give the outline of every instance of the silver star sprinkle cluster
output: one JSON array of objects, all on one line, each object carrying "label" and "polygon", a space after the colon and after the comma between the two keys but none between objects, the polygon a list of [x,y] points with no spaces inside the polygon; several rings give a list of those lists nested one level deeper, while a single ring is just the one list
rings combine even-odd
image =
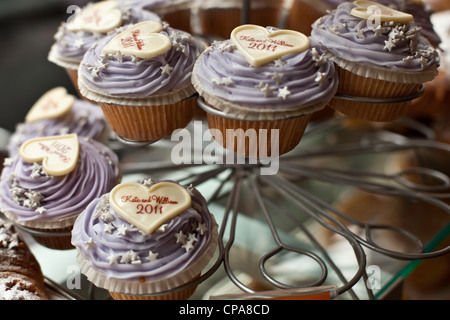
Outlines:
[{"label": "silver star sprinkle cluster", "polygon": [[10,193],[11,193],[13,201],[17,204],[21,206],[35,210],[37,213],[42,214],[45,212],[45,208],[41,206],[41,200],[45,197],[39,192],[34,190],[22,188],[19,184],[18,180],[14,174],[12,174],[9,180],[11,183]]}]

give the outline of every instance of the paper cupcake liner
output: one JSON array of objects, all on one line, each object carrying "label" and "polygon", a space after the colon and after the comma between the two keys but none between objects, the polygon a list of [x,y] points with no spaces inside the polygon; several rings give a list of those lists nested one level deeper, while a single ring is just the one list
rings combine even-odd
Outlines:
[{"label": "paper cupcake liner", "polygon": [[116,105],[99,102],[100,107],[101,107],[107,121],[113,131],[122,138],[134,141],[155,141],[170,135],[177,129],[186,127],[188,123],[192,120],[196,106],[196,98],[190,98],[170,105],[150,106],[136,106],[138,107]]},{"label": "paper cupcake liner", "polygon": [[4,214],[8,219],[20,225],[28,228],[37,229],[42,229],[50,231],[56,229],[62,229],[73,226],[73,225],[79,214],[71,215],[71,216],[56,220],[40,220],[22,221],[17,218],[17,216],[10,212],[6,211],[5,210]]},{"label": "paper cupcake liner", "polygon": [[198,24],[200,29],[198,32],[205,35],[214,36],[224,39],[228,39],[231,33],[234,28],[240,25],[240,9],[234,8],[230,8],[226,9],[222,8],[212,8],[208,9],[200,10],[198,14]]},{"label": "paper cupcake liner", "polygon": [[[420,84],[412,83],[399,83],[370,78],[359,76],[339,67],[336,68],[339,75],[338,93],[340,94],[364,97],[381,98],[388,98],[408,96],[420,90]],[[348,101],[340,99],[331,99],[330,106],[335,110],[346,115],[361,119],[380,122],[396,120],[406,114],[411,103],[411,101],[398,102],[394,103],[370,103],[355,101]]]},{"label": "paper cupcake liner", "polygon": [[158,95],[154,95],[146,97],[138,98],[120,97],[122,96],[114,97],[105,95],[90,89],[84,82],[82,77],[78,77],[78,85],[81,95],[89,100],[106,104],[111,104],[125,106],[156,106],[173,104],[182,101],[196,94],[194,87],[190,84],[186,85],[185,87],[174,90],[166,94]]},{"label": "paper cupcake liner", "polygon": [[370,108],[366,105],[359,103],[349,101],[333,100],[330,104],[333,109],[338,112],[344,115],[356,118],[363,120],[378,122],[387,122],[396,120],[404,116],[407,112],[411,102],[394,103],[386,104],[378,104],[373,106],[373,108]]},{"label": "paper cupcake liner", "polygon": [[112,292],[109,292],[111,296],[114,300],[169,300],[186,300],[190,298],[194,292],[195,292],[196,288],[191,288],[191,289],[180,292],[168,295],[143,296],[137,296],[120,294]]},{"label": "paper cupcake liner", "polygon": [[180,7],[170,8],[159,10],[159,12],[154,11],[161,17],[161,19],[168,22],[172,28],[182,30],[192,34],[191,23],[191,12],[190,8],[186,8],[186,4],[184,7]]},{"label": "paper cupcake liner", "polygon": [[[313,0],[293,0],[291,8],[303,8],[303,6],[307,5],[313,8],[317,11],[321,13],[321,15],[322,15],[326,14],[328,10],[332,10],[336,7],[333,5],[329,5],[329,1],[325,1],[319,0],[321,1]],[[298,12],[300,11],[295,11]]]},{"label": "paper cupcake liner", "polygon": [[78,70],[80,65],[80,61],[68,61],[63,59],[58,55],[57,50],[56,44],[53,44],[50,51],[48,56],[48,60],[53,63],[54,63],[60,67],[64,68],[79,96],[84,99],[91,102],[93,101],[91,101],[85,98],[84,98],[79,89],[78,84]]},{"label": "paper cupcake liner", "polygon": [[163,1],[161,5],[153,5],[149,4],[145,9],[155,13],[161,16],[165,14],[170,13],[187,10],[190,10],[191,0],[180,0],[176,1],[172,0],[170,1]]},{"label": "paper cupcake liner", "polygon": [[208,124],[209,128],[217,130],[222,134],[213,135],[215,140],[225,148],[238,154],[251,158],[266,158],[277,157],[290,151],[298,145],[311,118],[312,114],[302,115],[288,119],[271,121],[249,121],[229,118],[207,113]]},{"label": "paper cupcake liner", "polygon": [[218,244],[218,226],[213,216],[213,227],[211,230],[211,241],[208,246],[200,256],[193,262],[191,266],[181,271],[176,275],[166,278],[152,279],[151,281],[141,282],[138,280],[124,280],[108,277],[100,271],[95,270],[87,259],[84,258],[78,248],[77,259],[80,267],[80,271],[84,274],[91,283],[98,287],[120,295],[145,297],[154,294],[156,298],[158,293],[172,290],[167,294],[172,294],[181,291],[188,290],[191,286],[186,287],[181,290],[176,290],[179,286],[185,285],[197,278],[210,261],[214,255]]},{"label": "paper cupcake liner", "polygon": [[[229,39],[232,30],[242,24],[241,17],[242,0],[236,1],[202,1],[199,5],[195,7],[196,17],[198,17],[199,33],[207,35],[217,36],[224,39]],[[284,1],[253,1],[251,4],[250,23],[265,26],[278,26],[281,16]]]},{"label": "paper cupcake liner", "polygon": [[65,70],[69,77],[72,83],[80,98],[89,102],[95,104],[97,103],[84,97],[81,93],[78,86],[78,69],[66,68],[65,69]]},{"label": "paper cupcake liner", "polygon": [[329,10],[333,8],[324,4],[320,1],[314,0],[315,1],[303,0],[293,0],[291,8],[289,8],[286,20],[286,29],[295,30],[299,31],[307,35],[310,35],[312,28],[312,24]]},{"label": "paper cupcake liner", "polygon": [[433,80],[438,74],[437,68],[418,72],[410,72],[396,71],[388,69],[372,66],[365,65],[340,58],[335,55],[327,49],[323,49],[326,58],[334,62],[337,66],[361,77],[381,80],[398,83],[410,83],[421,84],[425,82]]},{"label": "paper cupcake liner", "polygon": [[[70,250],[75,248],[71,242],[72,237],[70,233],[66,236],[54,236],[50,235],[46,236],[40,236],[32,234],[32,236],[37,242],[46,247],[51,249],[62,250]],[[72,227],[67,228],[55,229],[48,230],[50,229],[32,229],[38,231],[43,231],[47,233],[58,232],[71,233]]]},{"label": "paper cupcake liner", "polygon": [[334,117],[334,115],[335,111],[328,105],[326,107],[321,110],[318,111],[313,113],[310,121],[312,122],[316,122],[323,121],[330,118]]},{"label": "paper cupcake liner", "polygon": [[57,51],[57,43],[53,44],[49,52],[48,56],[48,60],[53,63],[54,63],[59,66],[66,69],[78,70],[81,61],[69,60],[61,58]]},{"label": "paper cupcake liner", "polygon": [[[230,9],[231,8],[242,8],[243,3],[242,0],[204,0],[195,2],[192,6],[194,10],[198,10],[214,8]],[[259,0],[257,1],[252,1],[251,3],[252,9],[261,8],[268,8],[266,7],[275,8],[279,8],[285,5],[285,0]]]},{"label": "paper cupcake liner", "polygon": [[210,105],[226,114],[230,118],[253,121],[272,121],[292,118],[313,113],[322,109],[328,104],[329,100],[321,101],[316,102],[300,106],[296,108],[286,108],[280,107],[272,109],[251,107],[232,103],[223,99],[211,95],[205,92],[194,71],[192,79],[192,84],[201,97]]},{"label": "paper cupcake liner", "polygon": [[277,27],[280,23],[282,11],[282,2],[278,1],[279,2],[274,2],[266,7],[258,7],[252,8],[250,15],[250,23],[262,26],[273,26]]},{"label": "paper cupcake liner", "polygon": [[[19,221],[16,215],[9,212],[4,212],[5,216],[16,224],[30,230],[30,233],[37,242],[44,246],[52,249],[63,250],[74,249],[74,247],[71,243],[71,237],[70,232],[78,215],[73,216],[59,220],[49,221],[36,220],[34,221]],[[31,231],[37,231],[42,232],[42,235],[35,234]],[[68,233],[68,235],[56,235],[61,232],[64,233]]]},{"label": "paper cupcake liner", "polygon": [[[190,298],[194,293],[197,288],[195,284],[186,289],[175,292],[169,294],[153,295],[130,295],[113,292],[109,291],[111,297],[115,300],[186,300]],[[200,276],[199,274],[195,279],[194,280]]]}]

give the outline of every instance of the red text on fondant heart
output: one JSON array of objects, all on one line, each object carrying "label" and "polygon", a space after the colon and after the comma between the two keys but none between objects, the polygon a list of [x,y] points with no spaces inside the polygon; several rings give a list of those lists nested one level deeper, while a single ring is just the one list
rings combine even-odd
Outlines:
[{"label": "red text on fondant heart", "polygon": [[78,136],[75,134],[71,134],[67,135],[32,138],[21,145],[20,151],[20,155],[24,161],[32,163],[35,162],[42,162],[43,170],[48,174],[54,176],[59,176],[68,174],[75,168],[78,161],[79,149]]},{"label": "red text on fondant heart", "polygon": [[32,107],[27,114],[25,118],[25,122],[32,122],[47,119],[51,119],[59,117],[68,113],[71,109],[75,101],[75,97],[67,93],[66,89],[63,87],[56,87],[46,92]]},{"label": "red text on fondant heart", "polygon": [[102,1],[95,3],[90,3],[79,12],[71,22],[67,24],[67,29],[70,31],[81,31],[105,33],[113,30],[121,25],[122,21],[122,13],[117,7],[118,5],[116,1]]},{"label": "red text on fondant heart", "polygon": [[270,31],[263,27],[255,25],[242,25],[233,30],[230,37],[232,41],[250,64],[253,66],[259,66],[265,64],[290,53],[301,52],[307,50],[310,45],[309,39],[303,34],[299,32],[291,30],[276,30]]},{"label": "red text on fondant heart", "polygon": [[132,55],[144,59],[155,57],[168,51],[172,47],[172,43],[169,37],[162,33],[160,33],[163,29],[162,25],[158,22],[152,21],[145,21],[132,26],[119,34],[112,39],[110,41],[102,50],[104,54],[111,54],[113,55],[119,53]]},{"label": "red text on fondant heart", "polygon": [[109,199],[110,204],[117,214],[141,230],[147,233],[151,233],[161,226],[166,221],[176,216],[191,206],[191,200],[190,195],[185,188],[175,183],[167,182],[161,182],[151,186],[150,188],[137,183],[124,183],[117,186],[110,192]]}]

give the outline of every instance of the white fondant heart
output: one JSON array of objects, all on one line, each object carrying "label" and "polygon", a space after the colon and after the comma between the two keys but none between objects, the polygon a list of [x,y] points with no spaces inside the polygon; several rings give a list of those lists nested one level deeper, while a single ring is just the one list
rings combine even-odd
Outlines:
[{"label": "white fondant heart", "polygon": [[402,12],[380,4],[375,2],[363,0],[358,0],[353,2],[356,6],[356,7],[352,9],[351,14],[356,17],[364,19],[370,19],[379,20],[379,22],[388,22],[392,21],[395,23],[406,23],[413,20],[413,16],[410,14]]},{"label": "white fondant heart", "polygon": [[117,7],[117,1],[101,1],[96,3],[90,3],[77,14],[73,18],[67,25],[67,29],[70,31],[85,31],[95,33],[95,32],[102,33],[106,33],[113,30],[122,24],[122,13]]},{"label": "white fondant heart", "polygon": [[31,139],[22,144],[20,151],[20,155],[24,161],[32,163],[42,161],[43,170],[48,174],[54,176],[61,176],[70,173],[77,165],[79,153],[79,144],[77,134],[64,135],[41,137]]},{"label": "white fondant heart", "polygon": [[158,33],[164,29],[159,22],[149,21],[144,21],[133,26],[124,31],[112,39],[103,49],[103,54],[115,54],[120,51],[123,54],[133,55],[142,59],[155,57],[168,51],[172,45],[170,38],[164,34]]},{"label": "white fondant heart", "polygon": [[124,183],[116,186],[110,193],[109,198],[110,206],[124,219],[144,232],[148,234],[152,233],[168,220],[176,216],[191,206],[191,196],[185,188],[175,183],[169,182],[161,182],[148,187],[138,183]]},{"label": "white fondant heart", "polygon": [[66,89],[62,87],[57,87],[50,90],[43,95],[32,107],[27,114],[25,118],[25,122],[32,122],[46,119],[50,119],[57,118],[65,114],[70,111],[75,101],[75,97],[67,93]]},{"label": "white fondant heart", "polygon": [[299,32],[291,30],[280,30],[269,32],[266,28],[255,25],[243,25],[234,29],[231,34],[231,39],[238,49],[252,66],[259,66],[274,60],[289,53],[300,52],[307,50],[310,46],[309,38]]}]

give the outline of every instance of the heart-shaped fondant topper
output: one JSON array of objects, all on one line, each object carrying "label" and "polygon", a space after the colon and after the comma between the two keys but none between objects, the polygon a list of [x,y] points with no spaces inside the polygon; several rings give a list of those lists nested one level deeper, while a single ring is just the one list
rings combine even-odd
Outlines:
[{"label": "heart-shaped fondant topper", "polygon": [[153,21],[145,21],[134,25],[114,37],[102,50],[104,54],[116,54],[120,51],[121,53],[135,56],[143,59],[156,57],[168,51],[172,47],[172,43],[169,37],[160,33],[163,29],[161,23]]},{"label": "heart-shaped fondant topper", "polygon": [[23,143],[20,149],[20,155],[24,161],[31,163],[38,162],[42,162],[43,171],[52,176],[63,176],[73,171],[77,164],[79,155],[79,144],[77,134],[67,134],[69,135],[64,135],[41,137],[31,139]]},{"label": "heart-shaped fondant topper", "polygon": [[351,14],[356,17],[363,19],[372,19],[376,21],[383,22],[407,23],[413,20],[413,16],[410,14],[402,12],[380,4],[375,2],[363,0],[359,0],[352,3],[357,6],[351,10]]},{"label": "heart-shaped fondant topper", "polygon": [[188,191],[180,185],[172,182],[159,182],[148,187],[138,183],[123,183],[118,185],[110,192],[109,199],[110,206],[124,219],[144,232],[148,234],[152,233],[168,220],[173,218],[187,209],[191,206],[191,197]]},{"label": "heart-shaped fondant topper", "polygon": [[310,42],[307,36],[299,32],[291,30],[278,30],[270,32],[265,28],[257,25],[247,24],[235,28],[231,34],[231,40],[252,66],[259,66],[265,64],[290,53],[306,51],[310,46]]},{"label": "heart-shaped fondant topper", "polygon": [[67,23],[66,28],[70,31],[85,31],[95,33],[106,33],[113,30],[122,24],[122,12],[117,8],[118,4],[117,1],[101,1],[96,3],[90,3],[79,12]]},{"label": "heart-shaped fondant topper", "polygon": [[70,111],[75,101],[76,100],[74,96],[70,95],[64,87],[57,87],[48,91],[40,98],[36,102],[31,108],[27,114],[25,118],[25,122],[32,122],[46,119],[50,119],[57,118],[64,115]]}]

